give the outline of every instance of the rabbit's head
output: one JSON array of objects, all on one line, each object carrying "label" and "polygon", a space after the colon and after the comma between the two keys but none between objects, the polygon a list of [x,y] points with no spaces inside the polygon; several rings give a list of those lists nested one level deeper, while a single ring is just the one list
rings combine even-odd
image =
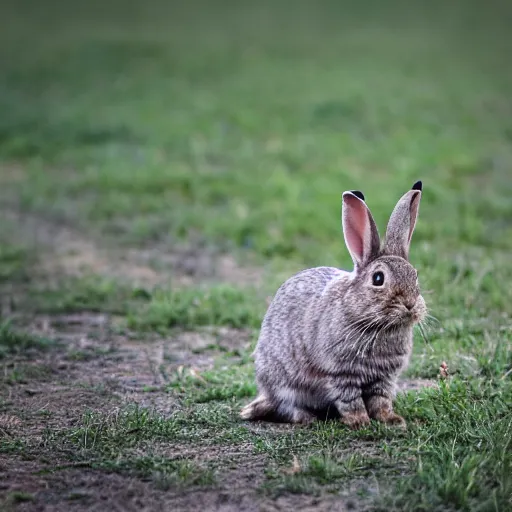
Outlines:
[{"label": "rabbit's head", "polygon": [[358,191],[350,191],[343,194],[342,222],[345,241],[354,262],[355,267],[343,301],[351,317],[368,319],[368,324],[375,322],[374,327],[385,323],[384,327],[410,326],[423,320],[426,313],[425,303],[420,293],[417,270],[408,262],[409,248],[418,213],[422,187],[421,182],[417,182],[398,202],[391,215],[387,228],[385,242],[381,244],[379,234],[371,213],[366,204],[362,193]]}]

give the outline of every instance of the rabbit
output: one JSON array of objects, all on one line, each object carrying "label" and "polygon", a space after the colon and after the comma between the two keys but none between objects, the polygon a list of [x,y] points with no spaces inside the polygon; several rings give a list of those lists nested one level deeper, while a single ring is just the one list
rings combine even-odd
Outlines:
[{"label": "rabbit", "polygon": [[405,428],[406,421],[393,410],[397,379],[408,363],[413,346],[413,326],[425,319],[427,308],[419,289],[418,273],[408,260],[410,243],[417,219],[423,184],[419,180],[396,204],[387,227],[385,242],[381,245],[378,230],[361,191],[347,191],[342,194],[342,223],[345,242],[354,263],[354,270],[350,272],[330,267],[318,267],[299,272],[281,285],[264,316],[258,341],[254,352],[258,397],[242,409],[240,416],[246,420],[261,420],[273,418],[286,422],[308,424],[319,417],[318,410],[336,411],[341,421],[349,427],[356,429],[368,424],[370,419]]}]

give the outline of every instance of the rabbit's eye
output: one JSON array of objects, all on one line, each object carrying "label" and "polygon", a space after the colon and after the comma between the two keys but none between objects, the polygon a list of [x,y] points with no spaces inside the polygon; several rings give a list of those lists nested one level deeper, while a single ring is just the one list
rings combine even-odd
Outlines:
[{"label": "rabbit's eye", "polygon": [[382,286],[384,283],[384,276],[383,272],[379,271],[374,273],[372,278],[372,282],[374,286]]}]

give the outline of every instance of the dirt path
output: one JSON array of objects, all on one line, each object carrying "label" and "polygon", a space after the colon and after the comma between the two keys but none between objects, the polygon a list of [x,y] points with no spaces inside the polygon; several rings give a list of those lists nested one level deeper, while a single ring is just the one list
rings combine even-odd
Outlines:
[{"label": "dirt path", "polygon": [[121,248],[104,238],[94,238],[59,219],[18,210],[14,208],[2,209],[0,213],[4,223],[12,224],[11,234],[15,242],[44,251],[40,271],[46,275],[77,276],[89,273],[130,282],[137,285],[154,286],[167,282],[172,278],[173,285],[184,286],[206,281],[230,283],[240,285],[257,285],[262,277],[262,270],[256,267],[247,266],[241,267],[233,256],[216,251],[213,247],[204,245],[200,240],[188,244],[162,245],[146,249]]},{"label": "dirt path", "polygon": [[[257,485],[256,481],[238,495],[229,493],[230,482],[215,490],[158,489],[152,479],[135,477],[92,468],[82,461],[71,463],[68,454],[52,451],[45,436],[72,428],[81,422],[85,413],[110,415],[130,405],[149,409],[167,418],[178,408],[177,400],[165,389],[170,377],[178,371],[199,372],[212,366],[219,349],[226,351],[250,344],[248,333],[226,328],[196,332],[177,332],[167,338],[150,336],[138,339],[127,333],[119,333],[113,317],[85,312],[71,315],[40,315],[30,319],[30,333],[51,338],[57,343],[47,352],[31,351],[0,361],[3,378],[0,382],[0,442],[10,443],[17,438],[22,444],[22,450],[14,449],[0,455],[0,501],[6,510],[158,510],[214,507],[220,510],[254,509],[254,497],[248,497]],[[164,253],[163,248],[149,250],[121,249],[104,240],[98,241],[70,226],[46,217],[4,208],[2,216],[9,229],[10,241],[38,251],[38,265],[32,273],[44,281],[92,274],[150,288],[172,281],[174,285],[185,286],[207,281],[255,284],[261,278],[261,270],[254,268],[240,268],[233,257],[199,246],[180,247]],[[170,445],[160,451],[170,458],[183,456],[183,447]],[[207,348],[215,344],[219,347],[214,350]]]},{"label": "dirt path", "polygon": [[[153,481],[92,469],[82,462],[70,463],[65,453],[51,452],[45,445],[45,433],[64,431],[80,423],[84,413],[110,415],[131,404],[147,408],[164,417],[170,416],[178,406],[177,401],[165,390],[166,376],[184,367],[200,370],[211,366],[215,354],[207,351],[198,355],[192,353],[211,341],[209,333],[182,333],[166,339],[136,341],[113,333],[108,318],[103,315],[76,315],[38,318],[35,325],[40,332],[58,341],[59,346],[45,354],[19,356],[4,363],[4,380],[0,385],[2,400],[0,419],[0,436],[7,440],[16,437],[25,443],[23,454],[9,453],[0,455],[0,492],[31,494],[30,501],[13,504],[19,510],[105,510],[106,506],[118,510],[157,510],[180,501],[185,509],[205,503],[224,502],[242,499],[222,496],[222,490],[194,493],[158,490]],[[167,457],[183,457],[182,446],[161,446],[159,451]],[[244,333],[224,330],[225,345],[232,344],[234,339],[243,339]]]}]

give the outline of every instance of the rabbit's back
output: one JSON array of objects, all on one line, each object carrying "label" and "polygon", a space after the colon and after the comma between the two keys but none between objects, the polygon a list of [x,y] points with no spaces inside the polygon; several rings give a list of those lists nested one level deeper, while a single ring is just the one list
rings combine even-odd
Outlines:
[{"label": "rabbit's back", "polygon": [[331,283],[339,279],[348,276],[348,272],[332,267],[318,267],[300,272],[289,279],[279,288],[265,315],[255,351],[256,375],[259,384],[268,389],[291,384],[302,375],[301,369],[306,365],[311,353],[315,349],[313,340],[309,339],[305,335],[309,328],[307,324],[310,315],[321,301],[322,296]]}]

